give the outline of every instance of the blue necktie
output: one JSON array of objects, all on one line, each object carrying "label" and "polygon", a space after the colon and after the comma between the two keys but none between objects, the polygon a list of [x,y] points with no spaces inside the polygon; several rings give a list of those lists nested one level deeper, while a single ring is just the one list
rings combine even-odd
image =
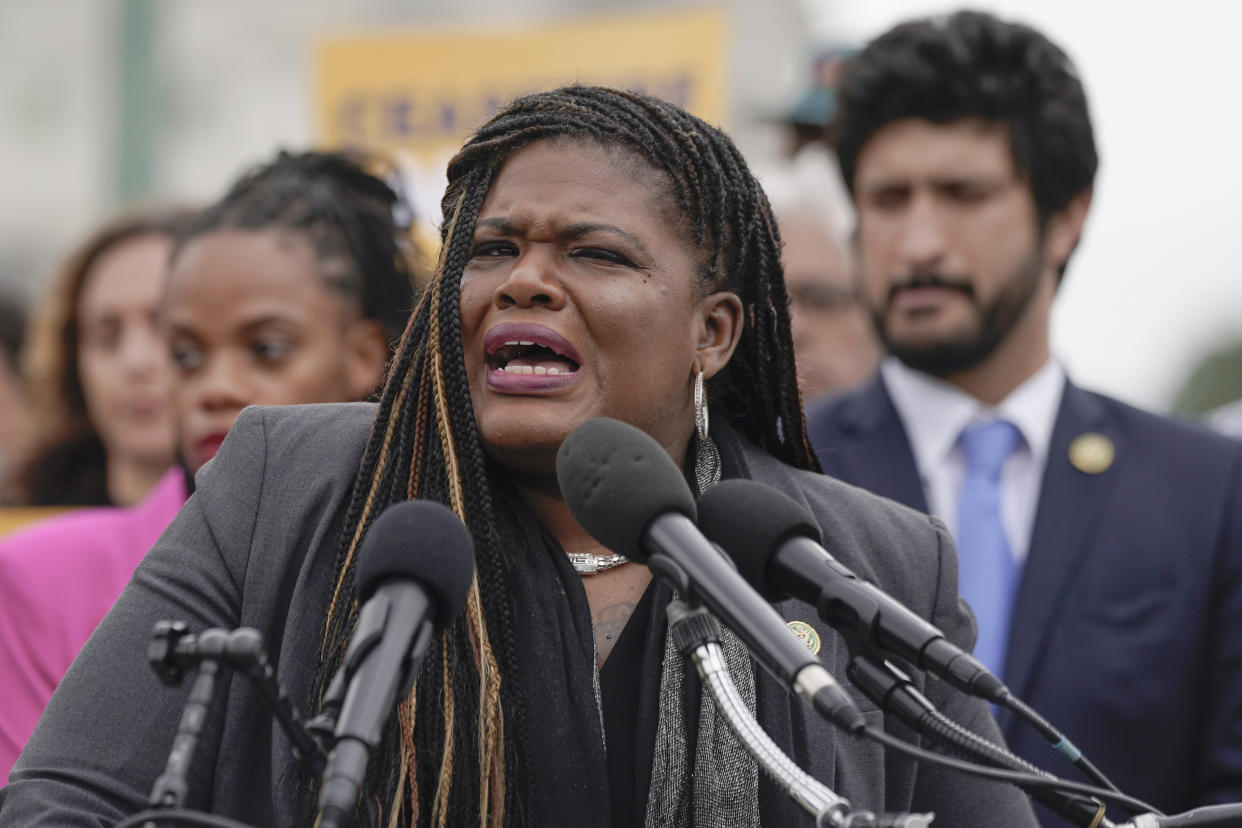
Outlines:
[{"label": "blue necktie", "polygon": [[1007,648],[1010,614],[1019,569],[1003,530],[1000,509],[1000,476],[1004,463],[1018,443],[1021,435],[1012,423],[1002,420],[969,426],[960,435],[959,442],[965,458],[966,472],[958,502],[957,548],[959,561],[960,593],[971,606],[977,619],[979,632],[974,654],[995,675],[1002,676]]}]

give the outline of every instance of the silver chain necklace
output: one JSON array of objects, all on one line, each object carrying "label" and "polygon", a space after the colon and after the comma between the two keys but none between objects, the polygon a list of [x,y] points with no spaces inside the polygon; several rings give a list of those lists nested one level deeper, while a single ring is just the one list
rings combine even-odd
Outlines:
[{"label": "silver chain necklace", "polygon": [[[714,441],[710,437],[700,436],[696,442],[695,473],[699,491],[703,492],[720,482],[722,475],[722,464],[720,455]],[[566,553],[569,560],[575,571],[584,575],[597,574],[628,563],[629,559],[622,554],[596,555],[589,553]],[[699,396],[703,392],[696,387],[696,410],[701,411],[700,433],[705,432],[707,427],[707,412]]]},{"label": "silver chain necklace", "polygon": [[589,553],[567,553],[568,558],[575,571],[581,574],[588,575],[606,571],[626,563],[630,560],[622,554],[602,555],[596,555]]}]

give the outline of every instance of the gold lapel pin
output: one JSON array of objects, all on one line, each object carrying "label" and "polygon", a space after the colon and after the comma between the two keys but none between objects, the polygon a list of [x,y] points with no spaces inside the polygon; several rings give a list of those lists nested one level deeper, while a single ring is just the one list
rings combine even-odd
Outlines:
[{"label": "gold lapel pin", "polygon": [[1112,465],[1115,457],[1115,446],[1109,438],[1101,434],[1093,432],[1088,432],[1077,437],[1070,444],[1068,453],[1070,461],[1075,468],[1084,473],[1092,475],[1102,473]]},{"label": "gold lapel pin", "polygon": [[820,636],[814,628],[805,622],[795,620],[787,622],[787,626],[802,642],[811,653],[813,655],[817,655],[820,651],[822,644]]}]

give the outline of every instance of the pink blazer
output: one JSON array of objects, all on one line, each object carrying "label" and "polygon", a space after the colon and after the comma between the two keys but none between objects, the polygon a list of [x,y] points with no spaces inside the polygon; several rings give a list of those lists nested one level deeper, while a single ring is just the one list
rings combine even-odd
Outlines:
[{"label": "pink blazer", "polygon": [[140,504],[127,508],[108,507],[87,509],[49,519],[0,539],[0,780],[5,780],[56,687],[76,655],[127,584],[138,563],[188,498],[182,469],[171,469]]}]

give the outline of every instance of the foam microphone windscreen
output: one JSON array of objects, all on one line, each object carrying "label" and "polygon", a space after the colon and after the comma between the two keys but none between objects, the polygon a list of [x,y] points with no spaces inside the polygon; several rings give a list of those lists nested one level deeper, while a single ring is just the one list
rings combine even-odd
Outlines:
[{"label": "foam microphone windscreen", "polygon": [[442,627],[450,623],[464,605],[474,572],[473,544],[468,531],[456,514],[442,504],[425,500],[411,500],[390,506],[376,518],[368,530],[359,553],[356,575],[359,599],[364,602],[383,582],[393,579],[412,579],[420,582],[435,599],[438,622]]},{"label": "foam microphone windscreen", "polygon": [[769,601],[779,600],[788,596],[770,587],[767,573],[769,561],[783,542],[795,536],[807,537],[819,542],[822,534],[814,517],[808,509],[778,490],[754,480],[737,479],[723,481],[710,489],[698,499],[699,529],[706,537],[722,547],[736,563],[739,573]]},{"label": "foam microphone windscreen", "polygon": [[694,499],[682,472],[656,440],[638,428],[613,419],[597,418],[583,423],[564,440],[557,453],[557,475],[562,495],[575,518],[594,538],[610,550],[638,561],[645,561],[647,557],[642,541],[645,530],[653,519],[664,513],[678,512],[694,520],[695,514]]}]

